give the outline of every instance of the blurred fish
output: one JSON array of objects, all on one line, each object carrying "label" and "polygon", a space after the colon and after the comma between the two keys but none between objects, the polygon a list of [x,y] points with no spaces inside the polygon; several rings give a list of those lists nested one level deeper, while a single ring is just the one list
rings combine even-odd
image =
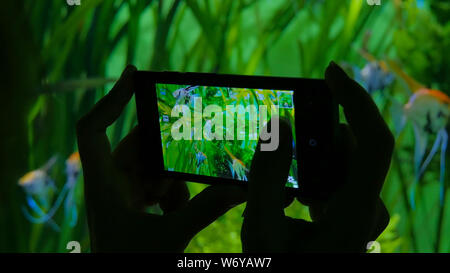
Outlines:
[{"label": "blurred fish", "polygon": [[197,144],[195,144],[194,147],[196,160],[197,174],[199,173],[200,167],[204,164],[207,159],[207,156],[197,148]]},{"label": "blurred fish", "polygon": [[367,60],[367,64],[360,70],[358,68],[354,68],[355,79],[360,82],[367,91],[371,94],[376,91],[383,90],[387,87],[392,84],[395,78],[394,74],[390,72],[385,62],[378,60],[372,55],[368,53],[365,49],[360,50],[360,54]]},{"label": "blurred fish", "polygon": [[231,163],[229,160],[229,165],[232,175],[233,178],[237,177],[237,179],[247,181],[246,172],[248,172],[248,170],[243,162],[231,153],[227,147],[224,147],[226,153],[230,156],[232,160]]},{"label": "blurred fish", "polygon": [[54,182],[48,174],[49,170],[52,168],[56,161],[56,156],[54,156],[48,160],[46,164],[40,168],[36,170],[31,171],[27,173],[19,179],[18,184],[20,186],[24,189],[25,193],[29,195],[35,195],[40,197],[44,197],[48,194],[51,189],[55,190],[56,188]]},{"label": "blurred fish", "polygon": [[75,186],[79,176],[81,170],[81,166],[80,157],[78,152],[75,152],[69,156],[65,163],[67,168],[65,169],[67,178],[66,184],[69,189],[64,203],[64,209],[66,218],[69,219],[69,224],[71,227],[75,226],[77,222],[78,214],[76,204],[74,198]]},{"label": "blurred fish", "polygon": [[199,151],[196,154],[197,164],[197,168],[199,168],[202,163],[203,165],[203,163],[206,159],[207,157],[206,156],[203,152]]},{"label": "blurred fish", "polygon": [[176,100],[176,104],[187,104],[190,100],[191,92],[199,87],[197,86],[188,86],[186,87],[180,88],[176,90],[172,93],[173,96]]},{"label": "blurred fish", "polygon": [[[404,108],[405,116],[413,122],[415,136],[416,142],[414,159],[415,167],[415,179],[411,195],[411,202],[413,209],[415,206],[415,193],[417,184],[433,157],[439,149],[441,153],[440,164],[440,202],[442,207],[445,188],[445,156],[448,140],[448,135],[446,131],[446,127],[450,114],[450,98],[438,90],[422,89],[412,95],[408,103]],[[428,155],[423,162],[427,148],[429,135],[436,135],[436,138]]]},{"label": "blurred fish", "polygon": [[[427,88],[410,77],[393,62],[389,62],[390,68],[395,71],[398,76],[403,79],[410,90],[412,94],[407,104],[401,110],[393,112],[398,116],[393,117],[395,126],[397,131],[401,131],[408,120],[412,122],[414,130],[415,140],[415,151],[414,158],[415,178],[411,192],[410,201],[412,208],[415,209],[415,196],[417,185],[430,162],[436,153],[440,150],[440,203],[442,207],[444,201],[445,181],[445,156],[448,140],[448,134],[446,130],[446,126],[450,117],[450,98],[444,93],[440,91]],[[428,155],[425,157],[430,136],[436,136],[435,140]]]},{"label": "blurred fish", "polygon": [[[45,212],[50,206],[50,197],[52,192],[56,190],[54,182],[50,177],[48,173],[55,163],[58,157],[54,156],[49,159],[45,165],[38,169],[27,173],[19,179],[18,184],[24,191],[26,195],[26,205],[21,207],[24,215],[30,222],[33,222],[33,218],[28,209],[29,209],[40,217],[45,216]],[[50,227],[56,231],[59,231],[59,227],[50,217],[46,222]]]},{"label": "blurred fish", "polygon": [[394,75],[390,73],[384,69],[380,62],[373,61],[375,62],[368,62],[360,72],[362,81],[364,86],[369,93],[373,93],[375,91],[379,90],[383,90],[387,87],[392,83],[394,79]]},{"label": "blurred fish", "polygon": [[74,201],[74,193],[76,182],[80,173],[81,167],[79,156],[78,152],[74,152],[66,161],[66,170],[67,180],[52,206],[47,212],[41,211],[40,212],[34,211],[37,216],[33,216],[27,211],[23,210],[28,220],[34,223],[45,223],[50,221],[58,210],[63,202],[64,200],[64,205],[65,219],[69,219],[69,224],[72,228],[76,224],[78,215],[77,212],[76,205]]}]

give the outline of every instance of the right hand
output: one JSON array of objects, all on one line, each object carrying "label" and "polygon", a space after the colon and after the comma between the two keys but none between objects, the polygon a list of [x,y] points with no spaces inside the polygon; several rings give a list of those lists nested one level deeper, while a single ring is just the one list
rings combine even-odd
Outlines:
[{"label": "right hand", "polygon": [[289,124],[281,119],[280,123],[280,145],[276,151],[268,152],[261,152],[258,145],[252,164],[249,179],[249,188],[247,206],[241,236],[244,252],[313,252],[322,251],[345,252],[365,252],[367,243],[376,239],[386,227],[389,221],[389,215],[379,196],[389,167],[394,145],[394,139],[371,97],[358,83],[348,77],[342,69],[332,62],[326,72],[325,79],[334,96],[343,107],[348,124],[341,124],[339,128],[340,142],[338,155],[341,166],[346,169],[347,176],[335,178],[344,181],[344,185],[334,193],[327,203],[310,203],[310,212],[313,222],[288,217],[284,215],[285,199],[285,187],[292,157],[292,133]]}]

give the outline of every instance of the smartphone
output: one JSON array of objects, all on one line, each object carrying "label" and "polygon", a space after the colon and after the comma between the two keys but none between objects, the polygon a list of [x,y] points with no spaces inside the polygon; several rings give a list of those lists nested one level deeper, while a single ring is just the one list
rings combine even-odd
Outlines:
[{"label": "smartphone", "polygon": [[332,182],[333,167],[331,154],[334,148],[335,131],[338,122],[338,108],[324,80],[312,79],[232,75],[204,73],[159,72],[137,71],[134,81],[138,123],[141,129],[145,151],[156,159],[158,175],[209,184],[234,184],[245,185],[248,179],[252,160],[262,130],[273,114],[289,121],[292,127],[293,139],[293,156],[288,178],[285,185],[288,192],[301,195],[310,199],[325,199],[335,188]]}]

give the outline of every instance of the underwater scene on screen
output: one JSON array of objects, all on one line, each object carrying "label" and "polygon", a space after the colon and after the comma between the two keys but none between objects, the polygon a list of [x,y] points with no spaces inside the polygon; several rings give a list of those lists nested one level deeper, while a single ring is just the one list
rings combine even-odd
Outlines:
[{"label": "underwater scene on screen", "polygon": [[[278,90],[186,85],[156,83],[156,89],[164,166],[165,170],[183,173],[247,181],[253,156],[258,142],[260,130],[269,121],[271,116],[278,111],[278,115],[290,122],[293,130],[293,147],[296,148],[295,125],[295,111],[292,90]],[[286,187],[298,188],[298,177],[296,152],[295,148]]]}]

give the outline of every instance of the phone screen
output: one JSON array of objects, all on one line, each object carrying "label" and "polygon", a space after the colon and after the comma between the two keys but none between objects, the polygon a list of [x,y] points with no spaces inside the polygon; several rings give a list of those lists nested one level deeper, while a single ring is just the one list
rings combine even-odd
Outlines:
[{"label": "phone screen", "polygon": [[295,127],[295,110],[293,96],[293,90],[278,90],[207,86],[169,84],[164,83],[156,83],[157,99],[164,167],[167,171],[247,181],[251,162],[258,142],[260,130],[270,119],[271,115],[277,112],[291,123],[293,135],[293,158],[286,187],[298,188],[298,178]]}]

